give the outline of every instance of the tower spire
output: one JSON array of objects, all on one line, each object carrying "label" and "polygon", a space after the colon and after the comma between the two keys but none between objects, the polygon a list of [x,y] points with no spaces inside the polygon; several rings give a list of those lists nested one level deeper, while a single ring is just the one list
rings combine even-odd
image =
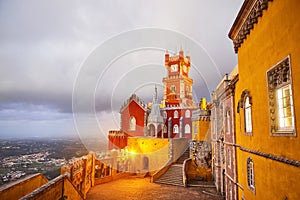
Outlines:
[{"label": "tower spire", "polygon": [[157,99],[158,101],[157,96],[157,87],[155,83],[155,89],[153,97],[153,103],[157,103]]}]

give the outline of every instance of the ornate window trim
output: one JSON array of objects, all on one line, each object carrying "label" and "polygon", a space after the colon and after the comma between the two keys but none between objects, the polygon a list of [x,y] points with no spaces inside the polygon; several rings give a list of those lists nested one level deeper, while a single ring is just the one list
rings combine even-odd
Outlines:
[{"label": "ornate window trim", "polygon": [[[291,71],[290,56],[288,56],[282,60],[278,63],[270,68],[266,73],[267,77],[269,108],[270,133],[273,136],[296,136],[295,121],[295,108],[293,102],[294,102],[293,95],[292,78]],[[290,118],[292,125],[291,127],[285,127],[279,128],[280,120],[279,112],[283,112],[286,108],[286,113],[288,109],[290,116],[286,117],[285,114],[281,118],[281,120],[285,120],[285,118]],[[287,107],[279,108],[279,101],[283,104],[284,98],[279,98],[279,92],[284,90],[288,90],[289,94],[285,97],[289,100],[289,104]]]},{"label": "ornate window trim", "polygon": [[247,160],[247,183],[249,190],[253,192],[254,194],[255,192],[255,180],[254,163],[252,159],[253,158],[248,157]]}]

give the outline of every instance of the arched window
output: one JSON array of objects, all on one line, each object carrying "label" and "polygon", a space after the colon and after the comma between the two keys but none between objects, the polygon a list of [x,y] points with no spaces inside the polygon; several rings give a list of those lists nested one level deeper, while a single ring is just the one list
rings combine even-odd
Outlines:
[{"label": "arched window", "polygon": [[245,128],[245,132],[248,133],[252,133],[252,105],[250,104],[250,100],[249,96],[246,96],[245,99],[244,110],[244,114]]},{"label": "arched window", "polygon": [[168,126],[164,125],[163,132],[166,133],[167,133],[167,127]]},{"label": "arched window", "polygon": [[254,165],[253,160],[249,157],[247,160],[247,179],[249,188],[250,188],[253,192],[255,188],[254,175]]},{"label": "arched window", "polygon": [[185,132],[186,134],[190,134],[191,133],[190,129],[190,125],[188,124],[186,124],[185,127]]},{"label": "arched window", "polygon": [[191,116],[190,111],[191,110],[186,110],[185,114],[185,118],[190,118],[190,114]]},{"label": "arched window", "polygon": [[174,118],[178,118],[178,111],[176,109],[174,112]]},{"label": "arched window", "polygon": [[226,108],[225,115],[225,124],[226,122],[225,127],[226,133],[230,133],[231,127],[231,123],[230,112],[229,108]]},{"label": "arched window", "polygon": [[173,85],[170,87],[171,92],[174,93],[176,92],[176,87],[177,86]]},{"label": "arched window", "polygon": [[152,124],[150,124],[149,127],[148,132],[149,130],[149,136],[154,137],[155,137],[155,126]]},{"label": "arched window", "polygon": [[165,110],[163,113],[163,118],[167,118],[167,112]]},{"label": "arched window", "polygon": [[135,117],[130,117],[130,122],[129,127],[130,131],[135,131],[136,129],[136,121]]},{"label": "arched window", "polygon": [[231,150],[229,149],[227,149],[227,164],[230,169],[231,167]]},{"label": "arched window", "polygon": [[179,128],[177,124],[175,124],[173,128],[173,133],[178,134],[179,132]]}]

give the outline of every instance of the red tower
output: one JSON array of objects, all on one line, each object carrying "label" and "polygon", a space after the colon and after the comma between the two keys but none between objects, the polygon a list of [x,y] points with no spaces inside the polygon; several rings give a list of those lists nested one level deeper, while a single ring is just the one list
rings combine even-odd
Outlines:
[{"label": "red tower", "polygon": [[163,109],[163,116],[165,120],[164,137],[183,137],[191,139],[192,135],[191,131],[192,123],[191,117],[192,111],[197,108],[192,98],[192,88],[193,80],[189,78],[190,62],[190,56],[184,56],[183,50],[180,50],[179,55],[170,56],[168,52],[166,52],[165,57],[165,66],[167,70],[167,77],[163,78],[164,88],[164,102],[165,106]]}]

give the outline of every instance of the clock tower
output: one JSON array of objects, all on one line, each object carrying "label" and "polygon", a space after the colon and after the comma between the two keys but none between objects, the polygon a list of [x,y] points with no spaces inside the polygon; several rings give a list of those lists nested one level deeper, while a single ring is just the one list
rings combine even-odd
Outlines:
[{"label": "clock tower", "polygon": [[165,57],[165,65],[167,72],[167,77],[163,78],[164,88],[164,100],[166,106],[191,106],[195,104],[192,98],[192,88],[193,80],[189,78],[190,62],[190,56],[185,57],[182,48],[178,55],[170,56],[168,52],[166,52]]}]

